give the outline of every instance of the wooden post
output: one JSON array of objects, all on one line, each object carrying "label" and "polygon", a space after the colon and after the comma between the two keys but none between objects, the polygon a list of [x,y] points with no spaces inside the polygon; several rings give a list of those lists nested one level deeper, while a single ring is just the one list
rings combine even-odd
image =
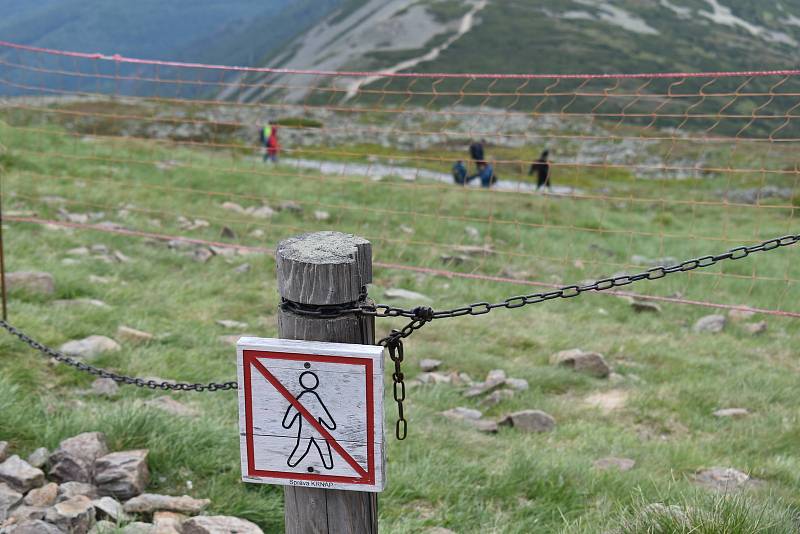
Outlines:
[{"label": "wooden post", "polygon": [[[278,245],[276,255],[278,286],[281,297],[300,304],[329,305],[355,302],[372,278],[371,244],[362,238],[337,232],[317,232],[286,239]],[[286,486],[284,490],[285,502],[285,533],[290,534],[373,534],[378,532],[376,493]],[[374,317],[358,315],[346,315],[331,319],[320,319],[281,310],[278,315],[279,337],[286,339],[364,344],[374,344]]]}]

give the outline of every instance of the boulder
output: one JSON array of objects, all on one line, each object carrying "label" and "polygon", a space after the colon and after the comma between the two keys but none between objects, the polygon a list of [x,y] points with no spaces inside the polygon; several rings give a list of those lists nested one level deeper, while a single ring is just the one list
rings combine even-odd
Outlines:
[{"label": "boulder", "polygon": [[477,383],[472,386],[464,392],[464,396],[468,398],[474,398],[493,391],[497,389],[503,385],[505,381],[504,380],[500,381],[487,382],[483,382]]},{"label": "boulder", "polygon": [[248,327],[248,324],[243,322],[232,320],[216,320],[215,323],[225,328],[244,329]]},{"label": "boulder", "polygon": [[189,496],[184,495],[179,497],[166,495],[144,493],[127,501],[124,505],[124,511],[128,513],[134,513],[151,514],[157,511],[166,511],[186,514],[190,515],[197,514],[203,511],[210,503],[210,499],[195,499]]},{"label": "boulder", "polygon": [[429,372],[436,371],[440,367],[442,363],[440,360],[432,359],[424,359],[419,362],[420,369],[425,372]]},{"label": "boulder", "polygon": [[192,251],[190,257],[195,261],[199,263],[206,263],[215,255],[210,249],[203,247],[198,247]]},{"label": "boulder", "polygon": [[693,329],[696,333],[701,333],[705,332],[712,333],[719,333],[724,329],[726,322],[725,315],[713,314],[712,315],[708,315],[701,318],[694,324]]},{"label": "boulder", "polygon": [[85,496],[91,499],[95,499],[98,495],[96,487],[87,483],[75,481],[70,481],[62,483],[58,487],[58,493],[57,500],[60,501],[66,500],[79,495]]},{"label": "boulder", "polygon": [[481,419],[479,420],[468,420],[467,422],[476,429],[481,432],[488,433],[498,433],[498,424],[494,421]]},{"label": "boulder", "polygon": [[32,293],[50,295],[55,292],[55,284],[53,276],[47,272],[25,271],[11,272],[5,275],[5,280],[8,291],[23,290]]},{"label": "boulder", "polygon": [[53,507],[48,509],[45,517],[46,521],[71,534],[87,534],[94,524],[95,520],[95,511],[91,500],[84,496],[75,496],[70,499],[57,503]]},{"label": "boulder", "polygon": [[189,519],[183,523],[183,534],[263,534],[263,531],[255,524],[243,519],[227,516],[199,516]]},{"label": "boulder", "polygon": [[759,321],[759,322],[743,324],[742,329],[749,334],[756,335],[764,333],[767,329],[767,325],[766,321]]},{"label": "boulder", "polygon": [[635,460],[627,458],[609,457],[601,458],[593,462],[594,467],[600,470],[616,469],[623,472],[632,469],[635,465]]},{"label": "boulder", "polygon": [[134,344],[145,343],[152,340],[154,336],[150,333],[126,326],[120,325],[117,329],[116,336],[120,341]]},{"label": "boulder", "polygon": [[0,441],[0,462],[1,462],[5,461],[9,454],[10,448],[8,442],[4,441]]},{"label": "boulder", "polygon": [[33,507],[22,504],[10,511],[8,515],[8,521],[19,523],[28,520],[44,520],[47,511],[47,507]]},{"label": "boulder", "polygon": [[500,369],[491,370],[487,373],[486,382],[502,381],[505,382],[507,376],[504,370]]},{"label": "boulder", "polygon": [[594,352],[586,352],[580,349],[564,350],[554,354],[550,358],[550,363],[554,365],[559,365],[569,367],[578,372],[601,378],[605,378],[609,376],[611,370],[602,354]]},{"label": "boulder", "polygon": [[255,208],[248,208],[247,213],[254,217],[265,219],[268,219],[274,216],[276,212],[270,206],[265,205]]},{"label": "boulder", "polygon": [[330,213],[326,211],[322,210],[315,210],[314,213],[314,217],[316,221],[322,222],[326,221],[330,219]]},{"label": "boulder", "polygon": [[128,518],[123,509],[123,505],[115,499],[111,497],[106,496],[99,499],[92,500],[92,504],[96,511],[98,517],[106,517],[115,522],[126,521]]},{"label": "boulder", "polygon": [[17,455],[13,455],[0,464],[0,482],[4,482],[13,489],[20,492],[25,493],[34,488],[41,486],[44,482],[44,475],[43,471],[32,466],[22,459]]},{"label": "boulder", "polygon": [[158,534],[153,524],[142,522],[133,522],[128,524],[123,528],[119,531],[123,534]]},{"label": "boulder", "polygon": [[50,476],[61,482],[77,481],[78,482],[91,483],[93,479],[95,459],[109,453],[104,434],[99,432],[87,432],[62,441],[57,450],[50,456]]},{"label": "boulder", "polygon": [[749,415],[749,410],[742,408],[727,408],[725,409],[720,409],[713,412],[713,415],[720,418],[729,417],[731,418],[742,417]]},{"label": "boulder", "polygon": [[142,493],[149,480],[149,470],[146,462],[149,451],[145,449],[109,453],[95,460],[95,481],[100,495],[111,496],[121,500],[127,500]]},{"label": "boulder", "polygon": [[39,519],[35,519],[31,520],[25,520],[13,525],[2,531],[3,533],[12,534],[64,534],[64,531],[53,525]]},{"label": "boulder", "polygon": [[431,302],[431,298],[423,294],[414,291],[398,288],[391,288],[384,291],[384,298],[389,299],[398,299],[420,302]]},{"label": "boulder", "polygon": [[246,210],[240,205],[236,203],[228,201],[226,201],[220,206],[224,209],[225,209],[239,213],[246,213]]},{"label": "boulder", "polygon": [[442,415],[448,418],[456,420],[477,420],[481,418],[482,414],[480,411],[464,407],[456,407],[442,412]]},{"label": "boulder", "polygon": [[80,357],[89,360],[93,359],[102,354],[107,352],[111,352],[120,350],[120,345],[112,339],[101,335],[93,335],[80,340],[73,340],[63,344],[59,350],[67,355]]},{"label": "boulder", "polygon": [[171,414],[183,417],[194,417],[200,414],[199,410],[191,406],[186,405],[167,396],[162,396],[157,398],[149,400],[144,403],[147,406],[153,407]]},{"label": "boulder", "polygon": [[90,530],[89,534],[110,534],[118,532],[117,523],[106,520],[102,520],[96,522],[95,526]]},{"label": "boulder", "polygon": [[112,397],[118,393],[119,389],[117,382],[110,378],[98,378],[91,383],[91,393],[96,395]]},{"label": "boulder", "polygon": [[498,424],[506,426],[511,426],[525,432],[545,432],[552,431],[555,427],[556,423],[554,418],[545,412],[538,410],[524,410],[509,414],[502,419]]},{"label": "boulder", "polygon": [[529,389],[529,384],[527,380],[518,378],[507,378],[505,381],[505,385],[509,387],[514,390],[520,391],[524,391]]},{"label": "boulder", "polygon": [[24,503],[29,506],[36,507],[48,507],[53,505],[56,503],[58,491],[58,485],[51,482],[39,488],[34,489],[28,492],[24,499]]},{"label": "boulder", "polygon": [[481,400],[481,404],[487,406],[494,406],[501,403],[502,401],[507,400],[513,397],[515,393],[513,390],[503,389],[499,389],[494,391]]},{"label": "boulder", "polygon": [[156,530],[156,534],[180,534],[182,531],[182,523],[189,518],[185,515],[172,512],[161,511],[153,513],[153,524]]},{"label": "boulder", "polygon": [[43,447],[39,447],[31,453],[27,459],[27,462],[32,466],[38,468],[43,468],[46,464],[50,455],[50,453],[47,448]]},{"label": "boulder", "polygon": [[22,502],[23,498],[23,494],[15,490],[6,483],[0,482],[0,524],[2,524],[8,516],[10,510]]},{"label": "boulder", "polygon": [[234,272],[238,274],[243,274],[249,272],[252,266],[248,263],[244,263],[233,269],[233,273]]},{"label": "boulder", "polygon": [[747,474],[732,468],[715,467],[698,471],[694,476],[694,481],[700,485],[710,489],[725,492],[738,489],[746,485],[753,483],[753,479]]}]

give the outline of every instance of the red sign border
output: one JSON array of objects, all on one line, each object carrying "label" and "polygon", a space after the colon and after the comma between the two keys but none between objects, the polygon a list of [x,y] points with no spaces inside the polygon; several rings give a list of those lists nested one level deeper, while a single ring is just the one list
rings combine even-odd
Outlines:
[{"label": "red sign border", "polygon": [[[247,467],[248,475],[252,477],[266,477],[283,479],[371,485],[375,483],[375,439],[373,365],[373,360],[369,358],[349,357],[267,351],[245,349],[242,351],[243,357],[244,392],[245,406],[245,430],[247,445]],[[366,477],[349,477],[345,476],[304,473],[290,473],[282,471],[275,471],[255,469],[253,430],[251,372],[253,362],[260,358],[277,359],[296,361],[309,361],[364,366],[366,387],[365,396],[367,415],[367,462]]]}]

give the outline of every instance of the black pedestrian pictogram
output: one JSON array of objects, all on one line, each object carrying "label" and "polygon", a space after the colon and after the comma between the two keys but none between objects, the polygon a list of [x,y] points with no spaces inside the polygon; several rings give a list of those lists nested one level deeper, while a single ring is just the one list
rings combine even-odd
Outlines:
[{"label": "black pedestrian pictogram", "polygon": [[[329,470],[333,468],[333,459],[330,445],[316,428],[303,418],[293,403],[290,403],[282,422],[283,428],[290,429],[297,424],[297,438],[295,446],[287,460],[287,466],[296,467],[309,453],[313,445],[317,450],[324,467]],[[319,385],[319,378],[313,371],[304,371],[298,379],[303,390],[296,398],[311,415],[316,420],[330,430],[336,430],[336,423],[319,395],[315,390]],[[304,440],[309,440],[302,454],[298,454],[302,447]]]}]

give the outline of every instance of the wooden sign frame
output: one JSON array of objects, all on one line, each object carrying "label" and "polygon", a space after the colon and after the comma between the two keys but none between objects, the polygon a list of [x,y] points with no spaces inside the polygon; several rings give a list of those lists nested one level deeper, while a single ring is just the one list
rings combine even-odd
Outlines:
[{"label": "wooden sign frame", "polygon": [[383,491],[385,484],[383,395],[383,350],[381,346],[244,337],[237,342],[237,363],[239,384],[240,444],[243,482],[376,492]]}]

